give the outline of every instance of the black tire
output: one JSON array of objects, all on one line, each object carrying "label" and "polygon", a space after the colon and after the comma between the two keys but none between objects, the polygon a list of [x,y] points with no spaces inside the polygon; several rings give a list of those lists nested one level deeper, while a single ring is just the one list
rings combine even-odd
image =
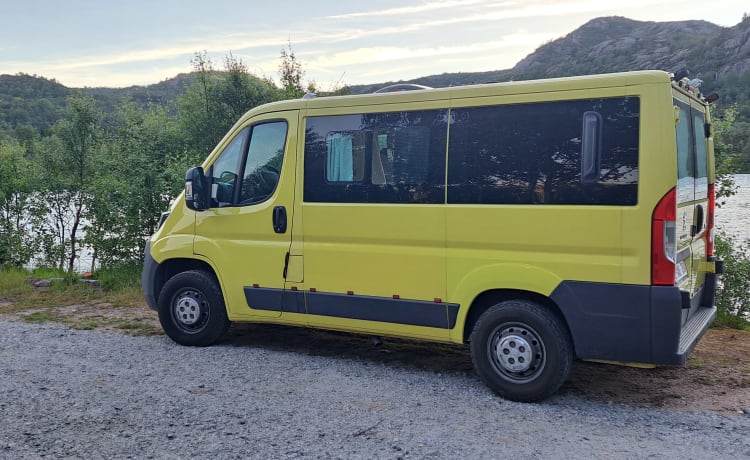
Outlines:
[{"label": "black tire", "polygon": [[159,319],[163,329],[170,338],[179,344],[191,346],[205,346],[213,344],[221,338],[230,326],[221,290],[213,277],[204,271],[194,270],[177,274],[166,282],[159,296],[158,309]]},{"label": "black tire", "polygon": [[501,397],[518,402],[532,402],[542,400],[555,393],[568,377],[572,364],[574,352],[572,342],[566,327],[558,316],[549,310],[533,302],[522,300],[511,300],[498,303],[484,312],[475,325],[470,338],[470,346],[472,359],[475,370],[486,384]]}]

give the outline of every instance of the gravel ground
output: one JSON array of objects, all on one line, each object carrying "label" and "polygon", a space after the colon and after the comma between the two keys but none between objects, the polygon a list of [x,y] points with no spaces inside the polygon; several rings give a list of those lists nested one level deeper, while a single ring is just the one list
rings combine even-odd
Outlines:
[{"label": "gravel ground", "polygon": [[208,348],[182,348],[165,337],[140,337],[72,330],[60,326],[0,322],[0,458],[270,458],[571,458],[750,458],[750,416],[730,416],[647,409],[593,401],[567,390],[540,404],[512,403],[493,396],[472,373],[443,374],[395,364],[286,351],[230,341]]}]

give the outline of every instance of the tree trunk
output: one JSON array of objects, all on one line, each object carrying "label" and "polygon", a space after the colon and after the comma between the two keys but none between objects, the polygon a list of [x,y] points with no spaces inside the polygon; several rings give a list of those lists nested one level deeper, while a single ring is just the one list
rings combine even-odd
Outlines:
[{"label": "tree trunk", "polygon": [[76,210],[74,219],[70,234],[70,255],[68,263],[68,272],[73,274],[74,268],[75,260],[77,256],[77,230],[80,223],[82,212],[83,202],[83,198],[79,191],[79,196],[76,203]]}]

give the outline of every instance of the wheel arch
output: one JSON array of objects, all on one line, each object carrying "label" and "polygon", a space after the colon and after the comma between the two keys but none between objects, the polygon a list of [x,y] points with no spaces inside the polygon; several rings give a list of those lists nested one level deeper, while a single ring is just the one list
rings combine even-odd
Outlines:
[{"label": "wheel arch", "polygon": [[154,297],[158,303],[161,291],[168,280],[180,273],[191,270],[197,270],[204,271],[212,277],[221,290],[221,284],[216,272],[212,266],[207,262],[199,259],[183,258],[167,259],[159,264],[154,276],[153,291]]},{"label": "wheel arch", "polygon": [[477,322],[484,312],[494,305],[501,302],[511,300],[524,300],[533,302],[545,308],[557,316],[563,324],[575,351],[575,342],[570,327],[566,318],[559,306],[551,298],[535,292],[515,289],[492,289],[480,293],[473,301],[470,306],[464,323],[463,334],[463,339],[464,343],[468,343],[472,332]]}]

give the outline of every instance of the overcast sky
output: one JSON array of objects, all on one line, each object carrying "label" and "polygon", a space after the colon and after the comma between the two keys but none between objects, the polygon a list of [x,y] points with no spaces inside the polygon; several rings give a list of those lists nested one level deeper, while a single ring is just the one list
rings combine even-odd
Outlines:
[{"label": "overcast sky", "polygon": [[703,19],[725,27],[737,24],[750,9],[748,0],[616,0],[373,0],[365,2],[353,0],[242,0],[149,0],[108,1],[104,0],[2,0],[0,7],[0,74],[28,73],[53,78],[70,87],[96,86],[117,87],[155,83],[191,70],[190,62],[196,51],[206,50],[217,68],[222,68],[223,57],[229,52],[243,60],[253,74],[277,78],[280,51],[289,41],[306,71],[306,77],[325,89],[340,84],[375,83],[449,72],[500,70],[509,68],[545,42],[564,36],[593,18],[617,15],[639,20],[660,21]]}]

